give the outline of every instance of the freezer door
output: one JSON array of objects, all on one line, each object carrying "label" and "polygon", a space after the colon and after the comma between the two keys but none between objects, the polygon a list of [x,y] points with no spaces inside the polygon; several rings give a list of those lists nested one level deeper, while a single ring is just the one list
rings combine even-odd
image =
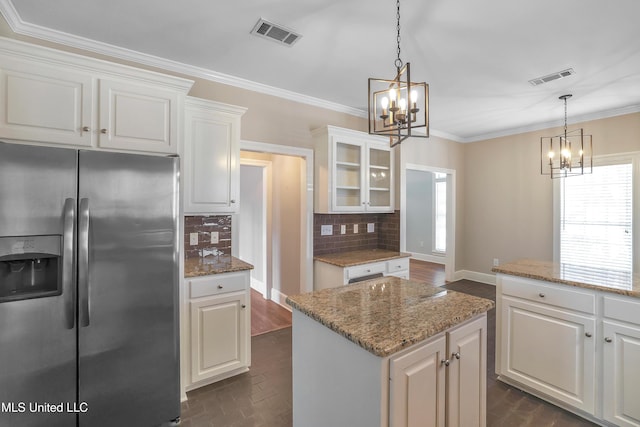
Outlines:
[{"label": "freezer door", "polygon": [[[0,142],[0,239],[4,244],[0,261],[0,303],[0,421],[0,426],[57,426],[66,427],[75,425],[76,414],[67,411],[67,403],[72,409],[76,401],[76,331],[74,327],[73,260],[73,216],[75,209],[77,170],[77,152],[72,150],[12,144]],[[36,259],[43,259],[34,252],[46,250],[61,255],[66,252],[67,258],[56,267],[56,275],[63,284],[57,292],[41,292],[39,298],[20,299],[20,294],[29,295],[36,279],[42,280],[43,270],[36,271]],[[63,413],[51,412],[42,404],[62,405]],[[56,281],[56,276],[48,278]]]},{"label": "freezer door", "polygon": [[79,295],[79,401],[87,403],[88,411],[80,414],[80,426],[112,426],[116,425],[149,426],[162,425],[180,416],[179,381],[178,307],[178,237],[177,233],[178,217],[178,159],[172,158],[114,153],[81,151],[79,157],[78,291]]}]

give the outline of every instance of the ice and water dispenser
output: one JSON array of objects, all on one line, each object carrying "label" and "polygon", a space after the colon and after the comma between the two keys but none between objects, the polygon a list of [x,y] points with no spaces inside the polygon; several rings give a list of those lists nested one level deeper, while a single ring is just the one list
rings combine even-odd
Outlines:
[{"label": "ice and water dispenser", "polygon": [[61,279],[62,259],[61,255],[62,243],[62,236],[56,235],[38,236],[0,237],[0,303],[18,300],[60,295],[62,290]]}]

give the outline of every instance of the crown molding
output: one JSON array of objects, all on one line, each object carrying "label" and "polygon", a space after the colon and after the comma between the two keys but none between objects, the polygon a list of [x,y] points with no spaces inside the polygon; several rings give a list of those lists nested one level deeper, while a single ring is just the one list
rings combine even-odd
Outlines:
[{"label": "crown molding", "polygon": [[[519,134],[553,128],[563,126],[565,120],[559,119],[552,121],[544,122],[520,127],[512,128],[501,131],[484,134],[471,137],[462,138],[457,142],[467,143],[480,141]],[[571,121],[570,125],[574,125],[585,122],[640,112],[640,105],[632,105],[630,106],[590,113],[571,117]]]}]

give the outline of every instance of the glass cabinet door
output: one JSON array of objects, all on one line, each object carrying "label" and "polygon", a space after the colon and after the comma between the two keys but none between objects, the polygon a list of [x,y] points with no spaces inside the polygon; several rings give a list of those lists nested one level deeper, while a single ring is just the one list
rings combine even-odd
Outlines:
[{"label": "glass cabinet door", "polygon": [[363,147],[360,145],[342,142],[335,142],[335,153],[334,209],[347,211],[354,210],[362,210],[364,201],[362,195],[362,175]]},{"label": "glass cabinet door", "polygon": [[376,208],[389,208],[391,205],[391,152],[388,150],[374,148],[370,147],[368,151],[368,194],[367,209],[372,210],[376,210]]}]

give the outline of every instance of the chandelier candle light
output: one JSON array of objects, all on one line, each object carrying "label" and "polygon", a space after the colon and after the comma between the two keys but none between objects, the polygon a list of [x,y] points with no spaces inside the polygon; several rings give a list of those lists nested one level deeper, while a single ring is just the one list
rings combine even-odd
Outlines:
[{"label": "chandelier candle light", "polygon": [[[368,89],[368,100],[369,134],[389,136],[391,148],[400,143],[410,136],[422,137],[429,137],[428,106],[429,84],[411,82],[410,75],[410,63],[404,64],[400,57],[400,4],[397,0],[397,57],[395,61],[396,75],[393,80],[369,78]],[[424,128],[424,132],[413,133],[416,128]]]},{"label": "chandelier candle light", "polygon": [[592,172],[592,135],[585,135],[582,128],[568,132],[567,129],[567,99],[571,97],[571,94],[559,96],[559,98],[564,101],[564,134],[550,137],[541,137],[540,143],[541,147],[541,174],[546,175],[550,175],[551,179],[579,175],[588,174]]}]

